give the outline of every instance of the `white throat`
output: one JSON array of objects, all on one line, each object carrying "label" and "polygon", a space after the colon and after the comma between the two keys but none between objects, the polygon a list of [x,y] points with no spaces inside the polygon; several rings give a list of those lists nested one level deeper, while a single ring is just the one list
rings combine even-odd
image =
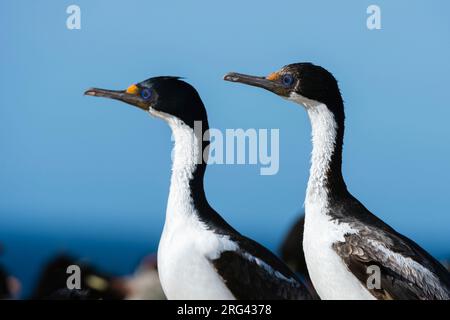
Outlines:
[{"label": "white throat", "polygon": [[310,174],[307,191],[307,197],[322,197],[327,196],[326,181],[327,177],[327,173],[330,168],[331,159],[335,149],[337,126],[334,116],[324,104],[320,104],[314,108],[309,108],[307,109],[312,128],[312,140],[313,148],[312,152]]},{"label": "white throat", "polygon": [[326,185],[327,173],[330,168],[331,159],[335,149],[337,130],[337,124],[333,114],[326,105],[317,101],[306,98],[294,93],[288,98],[298,103],[304,105],[308,113],[310,119],[312,130],[312,145],[313,145],[311,161],[310,175],[308,183],[306,198],[306,202],[310,202],[316,200],[322,200],[327,199],[327,192]]},{"label": "white throat", "polygon": [[172,171],[171,180],[168,203],[166,213],[166,221],[165,225],[168,226],[177,219],[189,217],[190,218],[196,218],[194,206],[190,188],[190,182],[193,178],[194,173],[202,155],[202,141],[196,135],[193,129],[187,125],[181,120],[176,117],[151,109],[150,113],[154,116],[161,118],[167,122],[171,128],[174,141],[174,147],[172,153]]}]

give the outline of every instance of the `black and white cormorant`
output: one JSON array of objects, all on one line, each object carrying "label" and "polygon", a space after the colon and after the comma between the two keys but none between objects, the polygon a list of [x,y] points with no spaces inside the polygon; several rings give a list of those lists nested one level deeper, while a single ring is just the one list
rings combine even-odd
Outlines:
[{"label": "black and white cormorant", "polygon": [[[439,262],[414,242],[397,232],[370,212],[355,198],[348,191],[341,172],[342,152],[344,132],[344,106],[337,82],[332,74],[323,68],[309,63],[298,63],[286,66],[266,77],[257,77],[234,73],[225,74],[225,80],[263,88],[305,107],[311,122],[313,147],[310,174],[306,193],[305,206],[306,213],[303,244],[308,270],[314,286],[322,299],[450,299],[450,275]],[[379,286],[376,276],[379,267]]]},{"label": "black and white cormorant", "polygon": [[[206,167],[204,153],[210,142],[203,139],[208,128],[207,114],[199,94],[192,86],[176,77],[153,77],[132,86],[123,91],[116,91],[92,88],[86,91],[86,95],[116,99],[137,107],[167,122],[171,129],[175,140],[171,181],[165,223],[158,250],[158,268],[162,287],[168,299],[306,299],[310,297],[308,291],[294,273],[273,254],[255,241],[245,237],[233,228],[210,206],[205,195],[203,179]],[[195,121],[201,125],[202,130],[194,130]]]}]

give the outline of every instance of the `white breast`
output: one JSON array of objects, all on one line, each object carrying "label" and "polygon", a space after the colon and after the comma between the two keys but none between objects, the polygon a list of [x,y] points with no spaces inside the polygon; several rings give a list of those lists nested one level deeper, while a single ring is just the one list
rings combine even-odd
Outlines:
[{"label": "white breast", "polygon": [[306,211],[303,244],[303,248],[309,273],[314,286],[321,299],[374,299],[374,297],[347,268],[343,261],[332,248],[332,244],[338,241],[344,241],[344,234],[349,233],[356,233],[346,224],[339,224],[331,220],[326,214],[326,209],[317,202],[309,203],[308,200],[305,204]]},{"label": "white breast", "polygon": [[234,297],[225,285],[223,281],[211,264],[209,259],[218,257],[219,253],[226,249],[233,249],[233,243],[225,238],[219,237],[212,232],[205,229],[199,225],[198,221],[190,221],[186,220],[170,225],[166,224],[159,244],[158,253],[158,267],[160,275],[161,284],[168,299],[234,299]]}]

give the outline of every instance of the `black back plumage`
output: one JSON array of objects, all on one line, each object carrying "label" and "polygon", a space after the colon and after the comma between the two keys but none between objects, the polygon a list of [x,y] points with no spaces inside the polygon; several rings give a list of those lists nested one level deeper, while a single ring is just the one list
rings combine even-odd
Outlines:
[{"label": "black back plumage", "polygon": [[235,251],[224,251],[218,258],[211,261],[229,289],[237,299],[266,300],[302,300],[313,299],[307,288],[295,274],[274,255],[267,249],[254,241],[241,235],[233,235],[231,238],[239,245],[239,249]]},{"label": "black back plumage", "polygon": [[[443,265],[413,241],[399,233],[374,215],[362,205],[359,201],[349,194],[347,198],[333,203],[330,208],[331,218],[339,223],[346,223],[359,233],[345,235],[345,241],[333,243],[333,248],[343,260],[349,269],[362,283],[366,285],[369,274],[367,272],[369,266],[378,266],[380,270],[381,284],[380,289],[375,288],[370,290],[373,295],[379,299],[418,299],[422,300],[439,299],[450,299],[450,274]],[[400,256],[406,260],[400,261],[394,255]],[[416,265],[422,266],[424,270],[419,270]],[[427,269],[431,274],[424,273]]]}]

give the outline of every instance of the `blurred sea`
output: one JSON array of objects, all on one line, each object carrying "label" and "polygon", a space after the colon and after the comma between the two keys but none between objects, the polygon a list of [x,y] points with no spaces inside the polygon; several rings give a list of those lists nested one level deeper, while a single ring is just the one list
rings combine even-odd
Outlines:
[{"label": "blurred sea", "polygon": [[[144,256],[157,251],[159,236],[150,235],[143,238],[138,233],[134,239],[132,236],[120,237],[112,234],[108,236],[96,234],[88,235],[65,234],[46,230],[45,234],[38,234],[24,231],[0,230],[0,243],[4,248],[4,252],[0,256],[0,264],[7,268],[8,272],[18,278],[22,285],[20,298],[27,298],[31,293],[44,265],[58,254],[65,253],[90,263],[101,271],[117,276],[125,275],[133,273],[138,263]],[[415,239],[420,245],[428,244],[423,247],[439,260],[450,259],[450,251],[447,243],[439,243],[431,240],[431,235],[422,234],[424,239]],[[253,238],[264,243],[266,247],[275,252],[280,246],[282,237],[267,237],[263,239],[260,235]],[[429,243],[433,243],[431,248]]]},{"label": "blurred sea", "polygon": [[92,235],[92,237],[66,237],[55,234],[38,235],[20,234],[0,234],[0,242],[4,247],[4,252],[0,257],[0,264],[6,267],[7,271],[19,279],[21,283],[22,287],[20,298],[25,298],[30,295],[35,285],[43,266],[56,255],[60,253],[65,253],[71,255],[76,258],[80,258],[91,263],[96,267],[105,272],[115,275],[124,275],[132,273],[135,269],[141,258],[148,254],[156,251],[159,239],[144,239],[132,241],[101,238]]}]

